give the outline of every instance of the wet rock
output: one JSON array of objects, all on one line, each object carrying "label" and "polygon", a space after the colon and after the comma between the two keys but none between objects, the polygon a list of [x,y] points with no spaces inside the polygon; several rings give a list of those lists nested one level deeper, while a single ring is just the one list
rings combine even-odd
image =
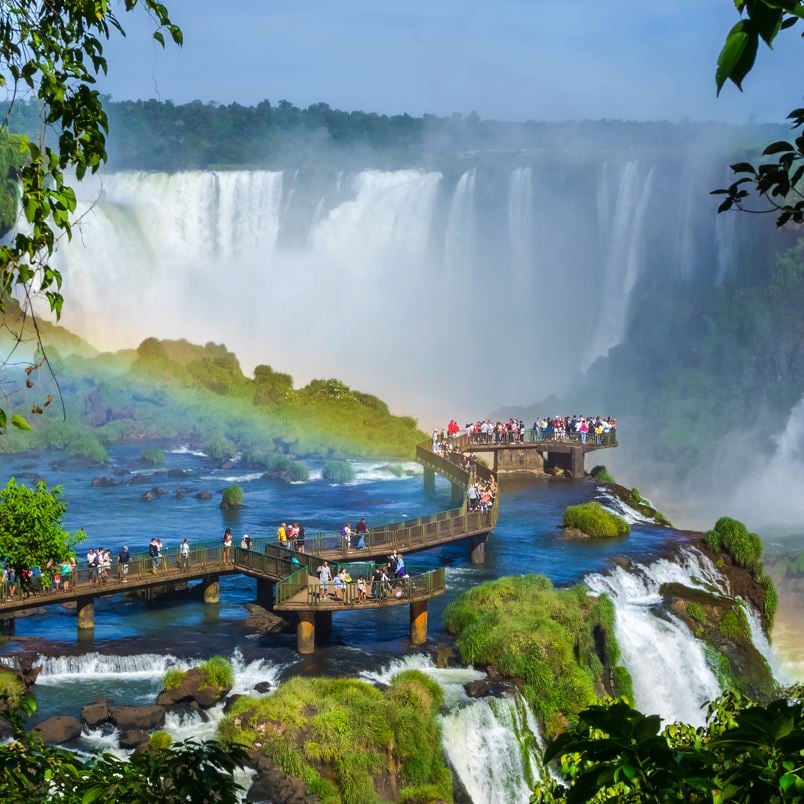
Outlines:
[{"label": "wet rock", "polygon": [[81,714],[81,720],[89,729],[94,729],[109,721],[111,716],[108,699],[104,697],[82,707]]},{"label": "wet rock", "polygon": [[223,713],[228,714],[231,710],[234,705],[240,698],[245,697],[241,694],[233,694],[228,697],[224,702]]},{"label": "wet rock", "polygon": [[235,462],[231,460],[226,460],[221,463],[221,464],[220,468],[224,470],[230,470],[234,468],[235,466]]},{"label": "wet rock", "polygon": [[110,720],[117,726],[120,731],[153,729],[161,727],[165,720],[165,708],[160,705],[133,706],[115,707],[110,708]]},{"label": "wet rock", "polygon": [[212,493],[208,491],[201,491],[194,495],[195,499],[202,500],[208,500],[212,499]]},{"label": "wet rock", "polygon": [[591,537],[584,532],[576,528],[568,527],[563,527],[561,530],[561,537],[570,540],[589,540]]},{"label": "wet rock", "polygon": [[111,487],[120,485],[120,481],[112,477],[104,476],[96,477],[91,480],[91,487],[98,488]]},{"label": "wet rock", "polygon": [[250,615],[245,624],[246,628],[261,634],[281,633],[290,630],[291,627],[287,621],[255,603],[247,603],[245,606]]},{"label": "wet rock", "polygon": [[150,502],[164,495],[165,491],[160,487],[154,487],[141,495],[141,500],[146,502]]},{"label": "wet rock", "polygon": [[174,495],[176,499],[182,499],[186,496],[192,492],[192,488],[188,487],[180,487],[175,490],[175,495]]},{"label": "wet rock", "polygon": [[157,703],[160,707],[183,703],[193,702],[203,709],[209,708],[215,705],[230,692],[231,688],[206,687],[200,672],[197,668],[191,668],[183,676],[178,686],[170,690],[162,691],[157,698]]},{"label": "wet rock", "polygon": [[316,797],[308,795],[306,791],[306,785],[301,779],[291,776],[283,771],[262,754],[255,752],[251,756],[253,766],[258,770],[246,795],[246,802],[283,802],[283,804],[315,804],[321,800]]},{"label": "wet rock", "polygon": [[143,484],[152,482],[152,474],[134,473],[127,479],[127,484],[130,485]]},{"label": "wet rock", "polygon": [[139,729],[131,729],[120,732],[118,739],[119,746],[124,749],[132,749],[136,750],[142,746],[148,744],[149,736],[145,730]]},{"label": "wet rock", "polygon": [[489,679],[483,679],[464,683],[464,689],[468,697],[473,698],[496,697],[511,697],[515,691],[515,685],[507,682]]},{"label": "wet rock", "polygon": [[168,476],[175,478],[184,478],[189,477],[193,475],[193,470],[189,469],[171,468],[173,469],[168,470]]},{"label": "wet rock", "polygon": [[254,685],[254,691],[261,694],[265,694],[270,692],[273,688],[273,685],[269,681],[264,681]]},{"label": "wet rock", "polygon": [[55,716],[48,719],[37,725],[34,730],[46,743],[66,743],[78,739],[82,731],[82,727],[80,722],[77,718],[70,716]]}]

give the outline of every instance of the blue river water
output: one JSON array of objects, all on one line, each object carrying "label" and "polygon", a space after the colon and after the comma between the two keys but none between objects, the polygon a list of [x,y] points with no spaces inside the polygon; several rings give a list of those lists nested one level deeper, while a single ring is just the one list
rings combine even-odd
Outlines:
[{"label": "blue river water", "polygon": [[[106,467],[89,469],[58,454],[26,455],[6,460],[6,474],[31,485],[39,477],[62,486],[67,509],[63,525],[70,531],[81,528],[89,535],[78,557],[91,545],[116,549],[126,543],[133,552],[146,550],[149,539],[157,535],[167,548],[175,548],[185,535],[191,542],[218,541],[226,525],[232,527],[237,541],[244,532],[254,537],[272,536],[281,520],[299,520],[309,530],[336,531],[346,521],[365,516],[369,525],[412,518],[450,507],[448,483],[438,480],[434,497],[425,496],[421,476],[415,464],[404,464],[407,475],[395,478],[382,460],[354,462],[355,482],[336,486],[323,481],[313,464],[311,481],[293,484],[262,479],[259,472],[237,467],[222,470],[217,463],[179,447],[166,452],[166,465],[153,470],[138,459],[144,449],[153,445],[116,446]],[[467,545],[459,543],[407,557],[408,568],[414,572],[445,565],[449,592],[430,604],[430,637],[436,641],[443,636],[440,621],[444,606],[464,589],[478,582],[508,574],[543,573],[559,586],[579,582],[585,574],[605,568],[612,557],[624,555],[642,560],[658,555],[683,536],[669,530],[636,523],[627,539],[601,542],[562,540],[558,528],[565,505],[595,498],[599,493],[594,482],[502,479],[499,523],[487,546],[485,566],[470,565]],[[223,577],[220,606],[204,606],[196,600],[145,603],[119,595],[97,599],[94,640],[80,645],[80,650],[129,650],[134,639],[138,649],[193,657],[242,643],[247,634],[237,623],[245,617],[244,603],[254,599],[254,581],[240,576]],[[407,637],[407,608],[335,615],[330,647],[345,646],[369,652],[383,648],[398,649]],[[74,613],[54,606],[45,615],[18,619],[15,636],[53,643],[50,650],[72,651],[77,647]],[[234,482],[242,486],[246,507],[234,516],[219,509],[220,490]],[[264,647],[291,648],[294,637],[261,637]],[[93,488],[93,477],[114,477],[121,485]],[[141,500],[143,493],[158,485],[165,493],[150,503]],[[193,495],[202,490],[213,492],[212,500],[198,500]],[[171,477],[170,469],[189,470],[189,477]],[[180,499],[175,496],[178,489],[188,490]]]}]

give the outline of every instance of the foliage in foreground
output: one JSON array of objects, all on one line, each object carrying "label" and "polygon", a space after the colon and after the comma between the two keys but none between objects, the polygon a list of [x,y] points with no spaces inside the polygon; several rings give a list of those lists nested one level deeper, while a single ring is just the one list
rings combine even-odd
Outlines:
[{"label": "foliage in foreground", "polygon": [[81,530],[72,535],[61,528],[60,519],[67,509],[60,499],[61,488],[57,486],[50,488],[42,480],[32,489],[18,482],[12,477],[0,492],[0,555],[19,571],[23,568],[45,567],[49,560],[63,560],[71,553],[74,546],[86,537]]},{"label": "foliage in foreground", "polygon": [[295,677],[282,684],[274,694],[263,698],[242,697],[237,700],[219,727],[219,737],[260,749],[287,773],[303,779],[310,794],[319,796],[323,801],[362,804],[380,799],[423,802],[452,801],[452,778],[442,759],[441,734],[437,714],[443,703],[443,694],[437,683],[418,671],[406,671],[394,677],[388,690],[382,691],[361,680]]},{"label": "foliage in foreground", "polygon": [[457,635],[457,647],[463,663],[493,665],[505,676],[524,680],[523,694],[550,734],[556,733],[569,718],[607,694],[631,697],[631,679],[626,669],[619,665],[619,649],[614,636],[614,608],[606,596],[590,597],[583,585],[557,590],[546,577],[535,575],[502,578],[476,586],[460,595],[444,612],[444,625],[449,632]]},{"label": "foliage in foreground", "polygon": [[578,720],[555,740],[545,751],[545,762],[558,760],[569,787],[564,787],[548,776],[536,789],[533,800],[538,804],[571,803],[687,801],[696,804],[798,802],[804,798],[804,766],[801,759],[804,748],[804,709],[801,699],[804,688],[800,686],[789,691],[788,696],[762,706],[731,690],[709,705],[707,725],[697,729],[685,724],[670,724],[662,730],[659,715],[645,715],[622,702],[592,707],[580,713]]},{"label": "foliage in foreground", "polygon": [[[7,804],[29,804],[36,801],[58,801],[67,804],[89,804],[100,801],[116,804],[166,804],[174,802],[198,801],[235,804],[240,789],[233,777],[234,770],[244,767],[247,753],[240,745],[225,746],[214,741],[199,743],[189,740],[169,746],[164,738],[153,735],[158,746],[153,751],[135,752],[126,760],[107,754],[85,761],[72,752],[56,747],[47,746],[36,734],[23,730],[20,710],[2,713],[14,726],[14,740],[0,744],[0,800]],[[36,706],[32,699],[24,699],[23,709],[29,715]],[[0,714],[5,701],[0,699]]]},{"label": "foliage in foreground", "polygon": [[600,503],[593,501],[566,507],[563,517],[564,526],[576,529],[594,538],[608,538],[627,535],[630,531],[630,526],[627,521],[604,508]]}]

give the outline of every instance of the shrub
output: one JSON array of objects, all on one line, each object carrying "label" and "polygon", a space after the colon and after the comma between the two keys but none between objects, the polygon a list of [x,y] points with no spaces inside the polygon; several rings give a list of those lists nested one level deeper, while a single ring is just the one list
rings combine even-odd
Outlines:
[{"label": "shrub", "polygon": [[186,673],[178,668],[171,668],[167,670],[163,679],[163,690],[168,691],[174,689],[180,686],[185,674]]},{"label": "shrub", "polygon": [[322,478],[326,481],[340,484],[354,481],[354,472],[351,465],[348,462],[339,460],[326,461],[322,470]]},{"label": "shrub", "polygon": [[148,743],[151,748],[160,751],[167,750],[171,748],[173,741],[169,733],[163,730],[159,730],[152,733],[149,738]]},{"label": "shrub", "polygon": [[604,508],[600,503],[590,502],[567,507],[564,512],[563,520],[566,527],[574,528],[594,538],[602,538],[626,535],[630,532],[630,525],[623,519]]},{"label": "shrub", "polygon": [[590,474],[592,478],[600,482],[610,484],[616,483],[615,479],[608,470],[606,466],[598,465],[593,468]]},{"label": "shrub", "polygon": [[166,461],[164,452],[160,449],[149,449],[142,453],[141,459],[145,462],[155,466],[159,466],[164,465]]},{"label": "shrub", "polygon": [[231,661],[222,656],[214,656],[201,664],[198,668],[202,678],[204,686],[220,689],[232,688],[234,681],[234,673]]},{"label": "shrub", "polygon": [[721,617],[718,626],[721,636],[728,641],[733,642],[750,639],[750,630],[745,613],[740,606],[735,605]]},{"label": "shrub", "polygon": [[222,508],[238,508],[243,506],[243,502],[244,496],[242,487],[238,485],[232,485],[225,488],[222,492],[222,500],[220,506]]},{"label": "shrub", "polygon": [[762,554],[762,545],[760,537],[754,533],[749,533],[745,525],[741,522],[729,517],[721,517],[715,524],[714,528],[703,535],[704,543],[715,552],[725,552],[730,556],[735,564],[748,570],[755,577],[759,577],[762,572],[761,558]]},{"label": "shrub", "polygon": [[686,609],[688,616],[697,623],[702,624],[706,622],[707,618],[701,606],[694,602],[687,603]]},{"label": "shrub", "polygon": [[773,624],[778,603],[778,594],[772,579],[769,575],[764,575],[758,580],[764,591],[763,612],[767,626],[768,634],[771,631]]},{"label": "shrub", "polygon": [[208,456],[216,460],[228,460],[235,456],[237,452],[237,447],[231,440],[220,434],[214,434],[206,439],[202,445],[202,451]]}]

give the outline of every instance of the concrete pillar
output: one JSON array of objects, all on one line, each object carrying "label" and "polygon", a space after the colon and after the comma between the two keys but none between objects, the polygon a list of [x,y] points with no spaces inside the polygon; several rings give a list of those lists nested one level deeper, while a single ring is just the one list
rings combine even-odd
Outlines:
[{"label": "concrete pillar", "polygon": [[77,598],[77,626],[79,630],[94,630],[94,598],[90,596],[85,596]]},{"label": "concrete pillar", "polygon": [[576,479],[583,479],[584,475],[584,453],[582,447],[573,447],[571,454],[571,467],[570,471],[573,478]]},{"label": "concrete pillar", "polygon": [[300,611],[297,629],[297,649],[300,654],[310,654],[314,653],[315,647],[315,613],[310,611]]},{"label": "concrete pillar", "polygon": [[320,611],[315,613],[315,628],[318,636],[325,638],[331,634],[332,626],[332,611]]},{"label": "concrete pillar", "polygon": [[209,604],[218,604],[220,601],[220,590],[219,575],[213,575],[204,579],[202,586],[203,586],[203,602]]},{"label": "concrete pillar", "polygon": [[461,484],[453,483],[451,485],[451,507],[457,507],[462,504],[464,497],[464,489]]},{"label": "concrete pillar", "polygon": [[256,600],[259,605],[269,610],[273,608],[274,602],[274,582],[268,579],[257,578],[256,583]]},{"label": "concrete pillar", "polygon": [[417,645],[426,643],[427,638],[427,625],[428,619],[427,604],[426,600],[410,602],[410,642]]},{"label": "concrete pillar", "polygon": [[470,564],[485,564],[485,546],[487,538],[487,534],[482,534],[472,538],[470,544]]},{"label": "concrete pillar", "polygon": [[434,470],[426,466],[423,468],[424,490],[426,494],[433,494],[435,490],[435,475]]}]

